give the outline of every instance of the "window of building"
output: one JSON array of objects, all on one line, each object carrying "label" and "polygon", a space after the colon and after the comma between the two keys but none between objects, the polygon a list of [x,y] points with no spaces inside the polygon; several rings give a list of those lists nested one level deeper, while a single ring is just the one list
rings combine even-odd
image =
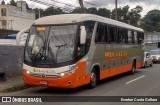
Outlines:
[{"label": "window of building", "polygon": [[1,11],[1,16],[6,16],[6,8],[2,8]]},{"label": "window of building", "polygon": [[5,20],[1,20],[2,24],[2,26],[6,26],[7,25],[7,21]]},{"label": "window of building", "polygon": [[5,20],[1,20],[2,25],[2,29],[6,29],[7,25],[7,21]]}]

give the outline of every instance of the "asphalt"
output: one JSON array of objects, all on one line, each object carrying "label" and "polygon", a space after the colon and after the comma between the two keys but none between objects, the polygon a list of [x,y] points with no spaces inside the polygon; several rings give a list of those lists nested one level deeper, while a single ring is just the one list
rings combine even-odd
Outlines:
[{"label": "asphalt", "polygon": [[[66,89],[47,88],[45,87],[31,87],[31,88],[15,92],[9,93],[5,94],[7,93],[0,94],[3,96],[48,96],[93,96],[160,96],[160,80],[159,82],[160,76],[160,64],[154,64],[153,67],[144,68],[138,69],[136,73],[134,75],[130,75],[127,73],[111,78],[106,79],[100,82],[98,86],[97,87],[93,89],[89,89],[85,86],[75,89],[70,90]],[[147,105],[159,105],[159,103],[152,103],[140,102],[142,103],[134,102],[130,103],[128,102],[124,103],[122,102],[118,103],[108,102],[109,103],[99,102],[100,103],[92,102],[65,102],[65,105],[95,105],[99,104],[104,105]],[[41,103],[44,105],[51,105],[49,104],[56,105],[64,105],[64,102],[57,102],[53,103]],[[9,104],[10,105],[9,102],[7,105]],[[26,104],[28,103],[23,103]]]}]

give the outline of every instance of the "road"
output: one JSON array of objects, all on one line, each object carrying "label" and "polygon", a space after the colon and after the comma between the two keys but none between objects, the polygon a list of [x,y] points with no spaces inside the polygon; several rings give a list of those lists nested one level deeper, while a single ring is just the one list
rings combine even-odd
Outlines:
[{"label": "road", "polygon": [[[85,86],[75,89],[71,90],[65,89],[57,89],[42,87],[34,87],[16,92],[4,94],[1,95],[25,96],[60,96],[64,95],[71,96],[160,96],[160,64],[154,64],[153,67],[144,68],[138,69],[136,73],[134,75],[130,75],[126,73],[119,76],[114,77],[101,81],[97,87],[93,89],[89,89]],[[64,104],[71,105],[97,105],[97,103],[89,102],[85,103],[79,102],[72,102],[70,103],[66,103]],[[122,103],[107,103],[110,105],[135,105],[135,103],[125,103],[121,102]],[[152,103],[146,103],[142,102],[140,103],[136,103],[138,105],[146,105],[146,104],[150,105]],[[52,105],[64,105],[63,101],[62,103],[52,103]],[[98,104],[106,105],[106,103],[101,103],[103,102],[99,103]],[[159,103],[154,103],[154,105],[159,105]],[[47,104],[43,103],[43,105],[48,105],[48,102]]]}]

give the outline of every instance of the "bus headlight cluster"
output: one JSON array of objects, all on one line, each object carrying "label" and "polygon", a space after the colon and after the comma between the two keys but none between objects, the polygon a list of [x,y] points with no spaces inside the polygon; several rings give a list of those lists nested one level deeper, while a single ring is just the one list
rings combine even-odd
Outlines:
[{"label": "bus headlight cluster", "polygon": [[30,71],[27,70],[26,73],[29,74],[30,74]]},{"label": "bus headlight cluster", "polygon": [[58,77],[62,77],[75,73],[76,69],[77,71],[77,66],[76,65],[72,65],[71,67],[70,65],[70,70],[57,74],[60,76]]},{"label": "bus headlight cluster", "polygon": [[30,71],[24,69],[25,73],[30,74]]}]

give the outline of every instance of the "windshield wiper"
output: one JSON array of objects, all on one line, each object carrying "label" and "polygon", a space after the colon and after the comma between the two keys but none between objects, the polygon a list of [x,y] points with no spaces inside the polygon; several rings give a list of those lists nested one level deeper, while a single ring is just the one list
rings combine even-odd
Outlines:
[{"label": "windshield wiper", "polygon": [[62,44],[64,45],[58,45],[54,47],[58,47],[56,54],[56,59],[58,55],[58,53],[61,47],[67,46],[67,44]]}]

